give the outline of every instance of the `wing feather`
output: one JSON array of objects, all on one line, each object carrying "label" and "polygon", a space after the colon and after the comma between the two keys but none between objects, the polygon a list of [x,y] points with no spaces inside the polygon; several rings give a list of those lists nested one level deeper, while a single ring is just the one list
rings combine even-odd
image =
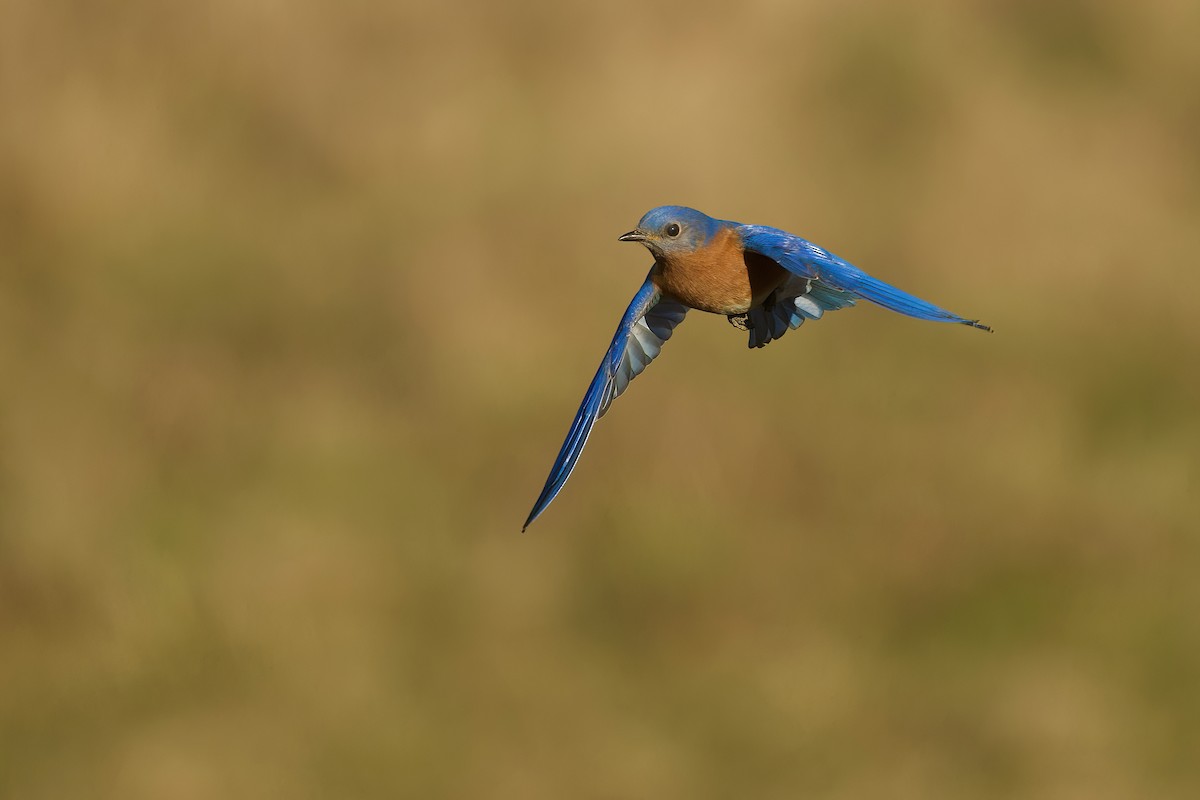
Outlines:
[{"label": "wing feather", "polygon": [[648,276],[627,309],[594,378],[589,386],[543,488],[522,529],[527,528],[555,498],[570,476],[597,420],[606,413],[613,400],[625,391],[631,381],[644,370],[661,351],[663,345],[687,313],[687,307],[671,298],[664,297]]},{"label": "wing feather", "polygon": [[760,348],[781,337],[788,331],[796,329],[809,319],[820,319],[826,311],[835,310],[855,304],[854,296],[824,285],[814,279],[792,276],[784,285],[777,289],[768,303],[755,307],[748,312],[749,348]]}]

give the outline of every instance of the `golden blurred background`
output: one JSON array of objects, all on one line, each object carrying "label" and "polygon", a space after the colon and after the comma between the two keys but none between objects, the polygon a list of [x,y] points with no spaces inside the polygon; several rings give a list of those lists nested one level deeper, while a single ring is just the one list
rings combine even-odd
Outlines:
[{"label": "golden blurred background", "polygon": [[[0,797],[146,798],[1194,798],[1200,795],[1200,47],[1200,6],[1190,2],[617,2],[593,4],[223,0],[195,3],[4,0],[0,21]],[[603,422],[564,493],[525,536],[518,533],[618,318],[649,265],[644,251],[614,239],[663,202],[798,232],[896,285],[995,326],[996,335],[914,321],[867,306],[834,314],[759,352],[719,317],[695,314]]]}]

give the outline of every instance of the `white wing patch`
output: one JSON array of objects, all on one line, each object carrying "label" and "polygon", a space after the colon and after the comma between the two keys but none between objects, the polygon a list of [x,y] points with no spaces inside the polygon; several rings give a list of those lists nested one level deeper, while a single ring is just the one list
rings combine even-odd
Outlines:
[{"label": "white wing patch", "polygon": [[663,299],[636,321],[632,327],[618,366],[605,388],[601,402],[599,415],[603,416],[614,399],[623,393],[633,378],[640,374],[660,352],[663,344],[671,335],[674,329],[685,318],[688,307],[672,300]]},{"label": "white wing patch", "polygon": [[793,276],[773,294],[773,303],[757,306],[748,312],[749,344],[750,348],[760,348],[803,324],[806,319],[820,319],[825,312],[855,305],[855,298],[849,293],[834,289],[815,280]]}]

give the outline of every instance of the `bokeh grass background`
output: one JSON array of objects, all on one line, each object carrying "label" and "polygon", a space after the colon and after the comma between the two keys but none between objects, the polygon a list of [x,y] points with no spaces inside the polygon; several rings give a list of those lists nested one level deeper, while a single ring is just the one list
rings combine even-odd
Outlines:
[{"label": "bokeh grass background", "polygon": [[[1082,798],[1200,797],[1200,78],[1200,6],[1190,2],[609,2],[81,2],[5,0],[0,14],[0,796],[18,798]],[[757,352],[721,318],[695,314],[601,424],[568,489],[528,534],[518,532],[619,315],[649,265],[644,252],[614,239],[662,202],[797,231],[906,289],[996,326],[996,335],[914,321],[868,306],[835,314]]]}]

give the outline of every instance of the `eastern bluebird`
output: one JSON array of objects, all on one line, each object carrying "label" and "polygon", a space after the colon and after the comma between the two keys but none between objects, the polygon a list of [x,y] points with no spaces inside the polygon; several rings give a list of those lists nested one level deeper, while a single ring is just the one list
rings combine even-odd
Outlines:
[{"label": "eastern bluebird", "polygon": [[594,379],[589,386],[547,480],[522,529],[527,528],[555,498],[571,474],[597,419],[606,412],[614,398],[659,354],[662,346],[690,309],[725,315],[733,325],[749,332],[749,348],[760,348],[810,319],[819,319],[823,313],[854,305],[859,297],[917,319],[957,323],[991,331],[987,325],[958,316],[876,279],[846,261],[800,237],[778,229],[714,219],[692,208],[664,205],[647,212],[633,230],[619,237],[620,242],[641,242],[654,256],[653,266],[625,312]]}]

